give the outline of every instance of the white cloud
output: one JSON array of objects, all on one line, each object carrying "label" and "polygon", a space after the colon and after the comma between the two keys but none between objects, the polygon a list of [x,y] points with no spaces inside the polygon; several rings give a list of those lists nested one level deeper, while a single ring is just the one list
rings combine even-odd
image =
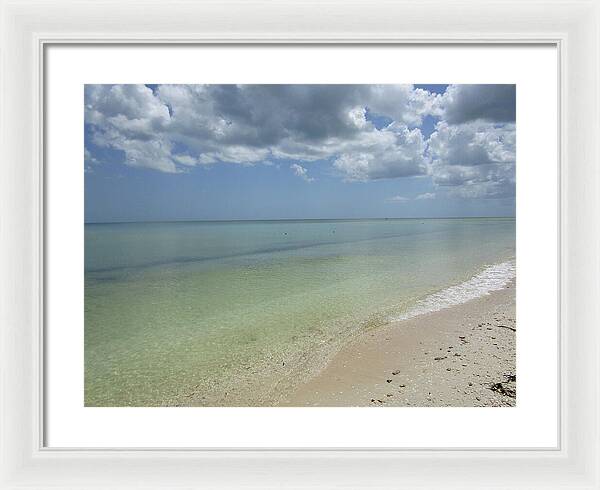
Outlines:
[{"label": "white cloud", "polygon": [[85,92],[86,107],[85,122],[93,127],[92,140],[93,145],[123,151],[125,164],[132,166],[149,168],[173,174],[178,171],[172,155],[172,141],[164,135],[164,130],[170,120],[168,108],[157,100],[150,89],[142,85],[87,85]]},{"label": "white cloud", "polygon": [[[466,198],[514,196],[515,162],[514,85],[451,85],[443,96],[406,85],[162,85],[153,90],[143,85],[87,85],[85,91],[85,119],[87,131],[85,166],[91,168],[112,152],[97,152],[97,148],[115,150],[118,160],[127,165],[171,173],[186,171],[193,166],[224,164],[253,165],[266,162],[277,164],[284,160],[297,161],[291,167],[297,176],[310,181],[304,164],[326,159],[344,181],[363,181],[428,175],[435,187],[435,194]],[[431,137],[426,141],[419,127],[427,114],[439,118]],[[393,122],[379,130],[370,120],[372,115],[390,118]],[[433,199],[426,192],[415,199]]]},{"label": "white cloud", "polygon": [[424,174],[426,170],[425,143],[421,131],[417,128],[411,130],[404,125],[394,123],[385,129],[372,131],[363,135],[355,141],[348,143],[339,150],[339,155],[334,161],[333,165],[347,181],[363,181],[377,179],[404,177]]},{"label": "white cloud", "polygon": [[179,155],[174,155],[173,157],[177,163],[188,166],[193,166],[197,164],[198,162],[196,159],[186,154],[183,154]]},{"label": "white cloud", "polygon": [[361,106],[357,106],[353,108],[348,112],[348,117],[351,121],[354,126],[360,129],[366,128],[369,124],[366,119],[366,109]]},{"label": "white cloud", "polygon": [[515,186],[516,135],[515,125],[511,123],[502,124],[479,121],[457,125],[450,125],[443,120],[436,125],[436,129],[429,139],[428,152],[430,159],[428,170],[436,186],[453,197],[476,198],[497,198],[514,196]]},{"label": "white cloud", "polygon": [[84,148],[84,161],[86,166],[99,163],[98,161],[91,153],[87,148]]},{"label": "white cloud", "polygon": [[86,148],[84,148],[84,171],[87,172],[93,172],[94,165],[95,165],[99,163],[97,159],[96,158],[92,156],[91,152]]},{"label": "white cloud", "polygon": [[404,196],[397,195],[388,199],[389,202],[402,203],[410,201],[410,199],[409,198]]},{"label": "white cloud", "polygon": [[291,164],[290,167],[296,176],[300,177],[301,178],[307,182],[311,182],[314,181],[314,178],[309,177],[306,168],[305,168],[298,164]]},{"label": "white cloud", "polygon": [[[412,200],[411,198],[399,195],[397,195],[388,199],[389,202],[403,203],[408,202]],[[416,200],[428,200],[435,199],[436,196],[435,193],[424,193],[418,195],[413,199]]]},{"label": "white cloud", "polygon": [[417,126],[421,124],[422,119],[425,115],[439,112],[439,105],[438,100],[440,96],[421,89],[414,89],[412,85],[388,85],[371,85],[369,89],[369,95],[367,102],[369,110],[376,114],[388,117],[399,123],[403,123],[410,126]]},{"label": "white cloud", "polygon": [[[337,169],[349,180],[362,180],[372,178],[388,178],[424,173],[423,156],[424,144],[420,131],[408,128],[420,123],[424,115],[431,111],[437,96],[426,91],[416,90],[410,85],[161,85],[154,91],[142,85],[87,85],[85,122],[91,129],[91,144],[124,152],[124,164],[175,173],[180,167],[220,163],[255,164],[270,159],[294,159],[304,162],[326,159],[339,159]],[[380,131],[366,118],[367,110],[395,119],[393,126]]]},{"label": "white cloud", "polygon": [[495,163],[502,163],[515,162],[515,128],[513,124],[502,125],[487,123],[470,123],[459,125],[450,125],[443,121],[438,123],[429,140],[429,152],[433,160],[441,162],[446,165],[474,166]]}]

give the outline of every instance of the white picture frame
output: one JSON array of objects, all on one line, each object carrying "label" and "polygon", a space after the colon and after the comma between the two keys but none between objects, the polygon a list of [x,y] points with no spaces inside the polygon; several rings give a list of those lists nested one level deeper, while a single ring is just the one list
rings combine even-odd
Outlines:
[{"label": "white picture frame", "polygon": [[[251,488],[433,488],[600,488],[600,384],[599,353],[600,295],[599,266],[600,176],[598,135],[600,131],[600,4],[599,0],[543,1],[432,0],[428,2],[351,1],[249,1],[159,2],[149,0],[110,2],[55,0],[32,2],[0,0],[1,99],[0,104],[0,373],[0,489],[8,488]],[[44,47],[58,43],[463,43],[552,44],[559,50],[559,140],[560,202],[558,211],[560,259],[560,446],[552,450],[329,450],[51,449],[43,446],[44,248]]]}]

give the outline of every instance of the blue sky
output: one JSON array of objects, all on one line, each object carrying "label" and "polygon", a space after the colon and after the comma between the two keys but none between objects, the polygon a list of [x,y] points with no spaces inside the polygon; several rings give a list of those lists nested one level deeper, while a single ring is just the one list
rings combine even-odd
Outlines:
[{"label": "blue sky", "polygon": [[515,87],[511,85],[328,85],[208,85],[86,85],[85,96],[85,222],[189,220],[487,216],[515,216]]}]

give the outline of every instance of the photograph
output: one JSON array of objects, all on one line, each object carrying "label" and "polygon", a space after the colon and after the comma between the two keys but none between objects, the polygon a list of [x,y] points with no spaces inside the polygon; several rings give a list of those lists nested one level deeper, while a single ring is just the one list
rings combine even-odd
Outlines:
[{"label": "photograph", "polygon": [[517,407],[516,350],[516,84],[151,84],[86,84],[84,88],[84,407]]}]

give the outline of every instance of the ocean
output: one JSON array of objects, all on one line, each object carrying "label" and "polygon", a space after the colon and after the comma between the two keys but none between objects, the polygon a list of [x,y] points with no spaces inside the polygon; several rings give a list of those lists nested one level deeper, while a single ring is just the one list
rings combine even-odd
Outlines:
[{"label": "ocean", "polygon": [[504,286],[515,274],[515,220],[511,218],[306,220],[85,224],[85,406],[275,406],[282,395],[318,371],[337,350],[360,333],[394,321],[458,304]]}]

